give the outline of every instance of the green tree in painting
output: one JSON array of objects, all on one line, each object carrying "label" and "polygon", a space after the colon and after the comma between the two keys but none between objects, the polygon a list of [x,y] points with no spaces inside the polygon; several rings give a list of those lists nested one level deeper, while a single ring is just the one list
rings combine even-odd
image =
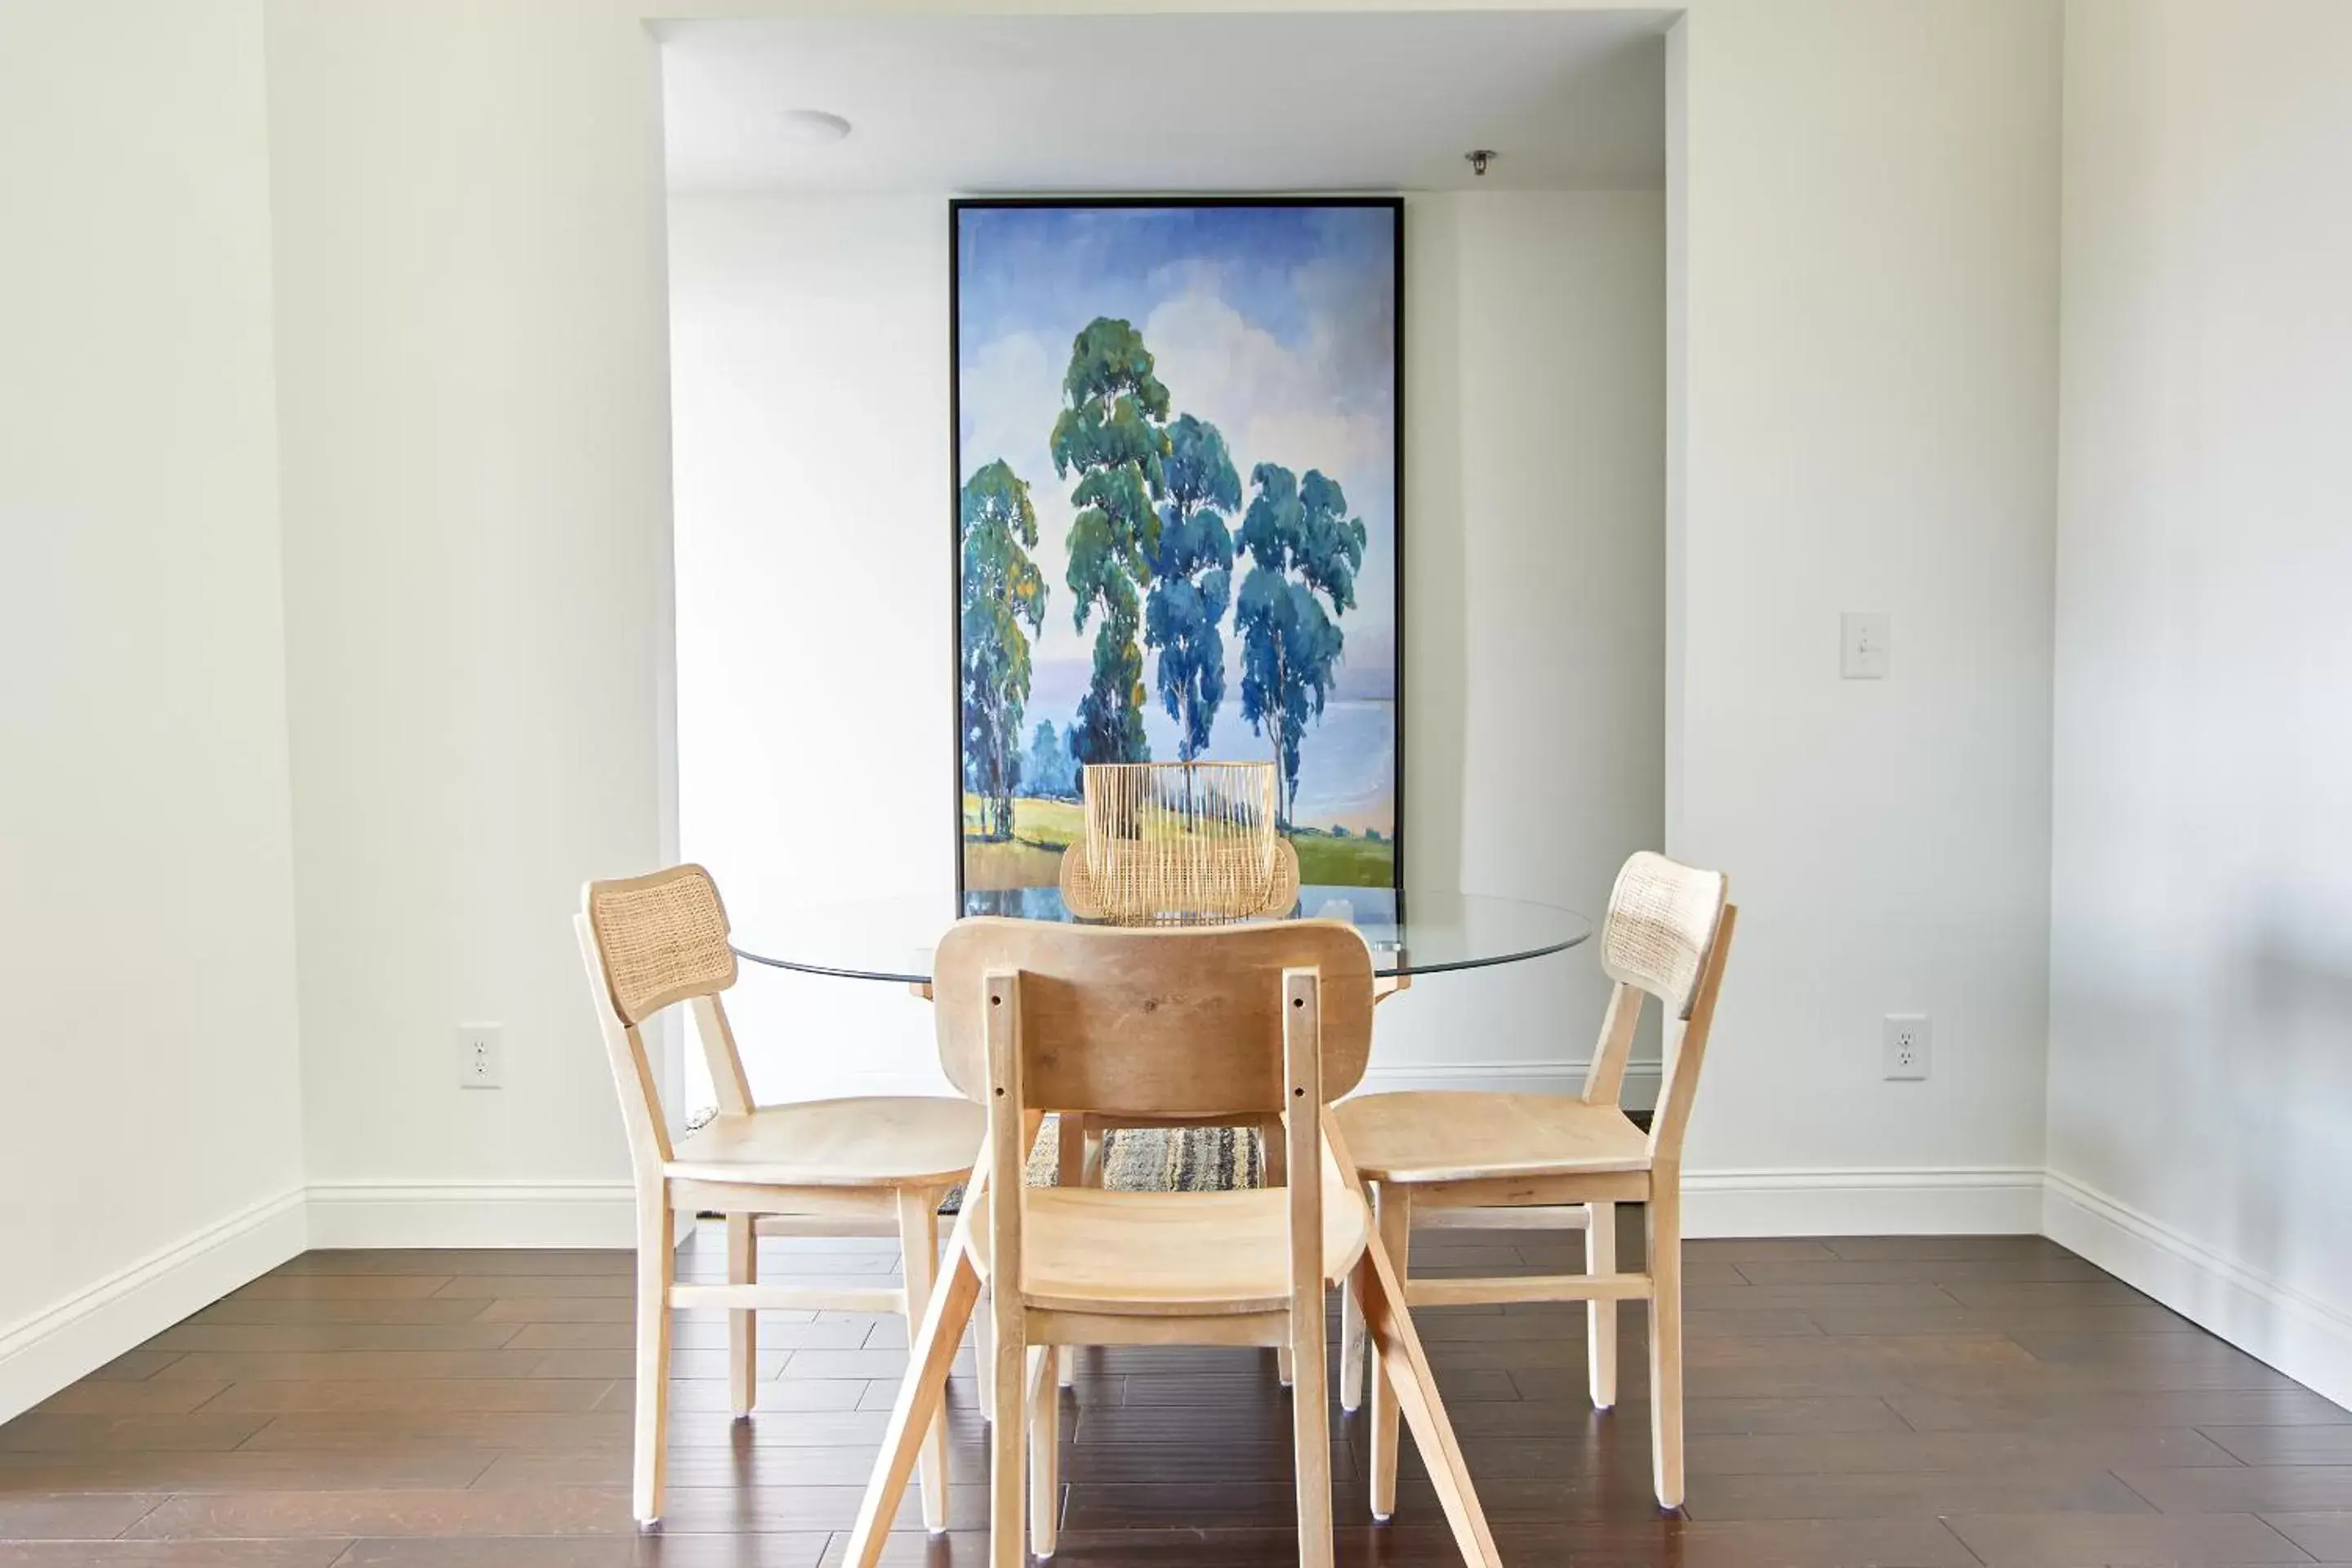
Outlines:
[{"label": "green tree in painting", "polygon": [[1072,618],[1078,632],[1099,612],[1090,680],[1072,729],[1071,751],[1081,763],[1138,762],[1150,755],[1143,727],[1142,658],[1137,643],[1143,592],[1151,582],[1160,522],[1153,505],[1163,494],[1170,398],[1139,333],[1125,321],[1097,317],[1076,336],[1064,384],[1065,405],[1052,431],[1050,449],[1058,477],[1079,476],[1070,496],[1076,511],[1068,537],[1067,584],[1075,596]]},{"label": "green tree in painting", "polygon": [[1290,827],[1296,801],[1301,740],[1309,721],[1319,720],[1345,641],[1337,618],[1355,605],[1354,583],[1366,548],[1367,531],[1360,519],[1349,518],[1341,487],[1315,469],[1301,482],[1278,464],[1260,463],[1250,475],[1255,496],[1244,519],[1241,543],[1253,563],[1241,588],[1234,619],[1243,641],[1243,715],[1260,734],[1273,732],[1280,777],[1280,824]]},{"label": "green tree in painting", "polygon": [[1048,797],[1075,796],[1079,792],[1075,764],[1064,738],[1050,721],[1039,721],[1034,732],[1021,782],[1026,794]]},{"label": "green tree in painting", "polygon": [[1218,628],[1230,605],[1234,549],[1225,517],[1240,508],[1240,482],[1222,435],[1214,426],[1185,413],[1169,428],[1170,454],[1164,466],[1166,499],[1160,511],[1159,537],[1145,623],[1145,645],[1158,650],[1156,688],[1166,710],[1178,724],[1180,758],[1189,763],[1205,751],[1224,691],[1223,644]]},{"label": "green tree in painting", "polygon": [[1030,635],[1042,630],[1048,587],[1028,552],[1037,546],[1038,531],[1028,487],[1001,458],[976,470],[961,489],[961,678],[965,784],[981,800],[982,837],[998,839],[1011,837],[1013,826],[1012,795],[1019,782],[1022,721],[1033,676]]}]

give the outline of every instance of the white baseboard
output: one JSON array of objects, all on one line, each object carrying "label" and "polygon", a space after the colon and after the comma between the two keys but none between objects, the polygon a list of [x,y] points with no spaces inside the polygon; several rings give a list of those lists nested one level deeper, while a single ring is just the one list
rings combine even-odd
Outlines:
[{"label": "white baseboard", "polygon": [[2338,1405],[2352,1408],[2352,1316],[2246,1267],[2174,1228],[2068,1175],[2053,1171],[2047,1173],[2040,1229],[2050,1238]]},{"label": "white baseboard", "polygon": [[76,1295],[0,1331],[0,1422],[10,1418],[193,1313],[304,1250],[304,1192],[298,1187],[248,1207],[94,1284]]},{"label": "white baseboard", "polygon": [[512,1247],[632,1247],[635,1241],[634,1189],[627,1181],[553,1183],[319,1183],[309,1187],[309,1245],[315,1248]]},{"label": "white baseboard", "polygon": [[1685,1234],[1702,1237],[1983,1234],[2033,1234],[2042,1222],[2042,1172],[2032,1167],[1685,1171]]}]

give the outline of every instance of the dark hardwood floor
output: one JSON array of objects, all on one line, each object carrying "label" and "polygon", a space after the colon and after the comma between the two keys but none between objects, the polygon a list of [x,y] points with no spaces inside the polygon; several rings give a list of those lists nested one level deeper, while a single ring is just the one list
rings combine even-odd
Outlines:
[{"label": "dark hardwood floor", "polygon": [[[1507,1562],[1602,1568],[1939,1568],[2352,1562],[2352,1415],[2176,1317],[2051,1243],[2021,1237],[1695,1242],[1689,1245],[1689,1503],[1684,1518],[1661,1516],[1651,1499],[1640,1320],[1626,1312],[1624,1405],[1599,1415],[1586,1403],[1580,1308],[1429,1310],[1419,1320]],[[630,1278],[623,1253],[317,1253],[299,1258],[0,1428],[0,1564],[200,1564],[214,1568],[387,1565],[817,1565],[840,1550],[904,1359],[895,1319],[767,1314],[761,1414],[738,1426],[724,1410],[722,1319],[681,1319],[668,1518],[659,1534],[638,1537],[627,1516]],[[1262,1352],[1087,1352],[1075,1397],[1066,1396],[1063,1563],[1257,1568],[1293,1561],[1286,1402]],[[1395,1523],[1376,1529],[1368,1520],[1361,1417],[1334,1421],[1340,1563],[1437,1564],[1457,1562],[1420,1468],[1409,1458]],[[982,1442],[967,1377],[955,1385],[953,1533],[933,1542],[914,1527],[893,1541],[893,1563],[971,1563],[985,1559]],[[1454,1231],[1417,1237],[1417,1268],[1430,1273],[1575,1265],[1577,1236]],[[884,1273],[893,1260],[877,1244],[770,1243],[771,1277]],[[687,1255],[688,1272],[711,1279],[721,1262],[706,1236]]]}]

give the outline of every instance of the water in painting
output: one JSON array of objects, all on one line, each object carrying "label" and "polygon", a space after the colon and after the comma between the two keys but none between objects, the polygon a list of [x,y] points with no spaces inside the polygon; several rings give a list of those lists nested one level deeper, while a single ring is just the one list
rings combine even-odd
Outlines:
[{"label": "water in painting", "polygon": [[1298,202],[1276,205],[960,205],[955,211],[961,881],[971,906],[1013,909],[1056,882],[1060,855],[1079,831],[1079,767],[1089,762],[1270,760],[1277,764],[1280,816],[1309,886],[1391,889],[1398,862],[1397,205]]}]

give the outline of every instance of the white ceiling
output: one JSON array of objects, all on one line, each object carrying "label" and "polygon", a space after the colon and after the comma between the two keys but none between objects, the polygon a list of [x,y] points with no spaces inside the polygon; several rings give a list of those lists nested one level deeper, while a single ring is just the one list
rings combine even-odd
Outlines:
[{"label": "white ceiling", "polygon": [[[1663,34],[1671,12],[1617,12],[841,18],[675,24],[662,29],[668,175],[674,191],[892,190],[965,193],[1380,191],[1465,188],[1474,182],[1463,154],[1482,146],[1499,153],[1483,184],[1508,188],[1654,188],[1664,182]],[[854,123],[848,140],[817,146],[793,141],[781,121],[788,109],[828,110]]]}]

